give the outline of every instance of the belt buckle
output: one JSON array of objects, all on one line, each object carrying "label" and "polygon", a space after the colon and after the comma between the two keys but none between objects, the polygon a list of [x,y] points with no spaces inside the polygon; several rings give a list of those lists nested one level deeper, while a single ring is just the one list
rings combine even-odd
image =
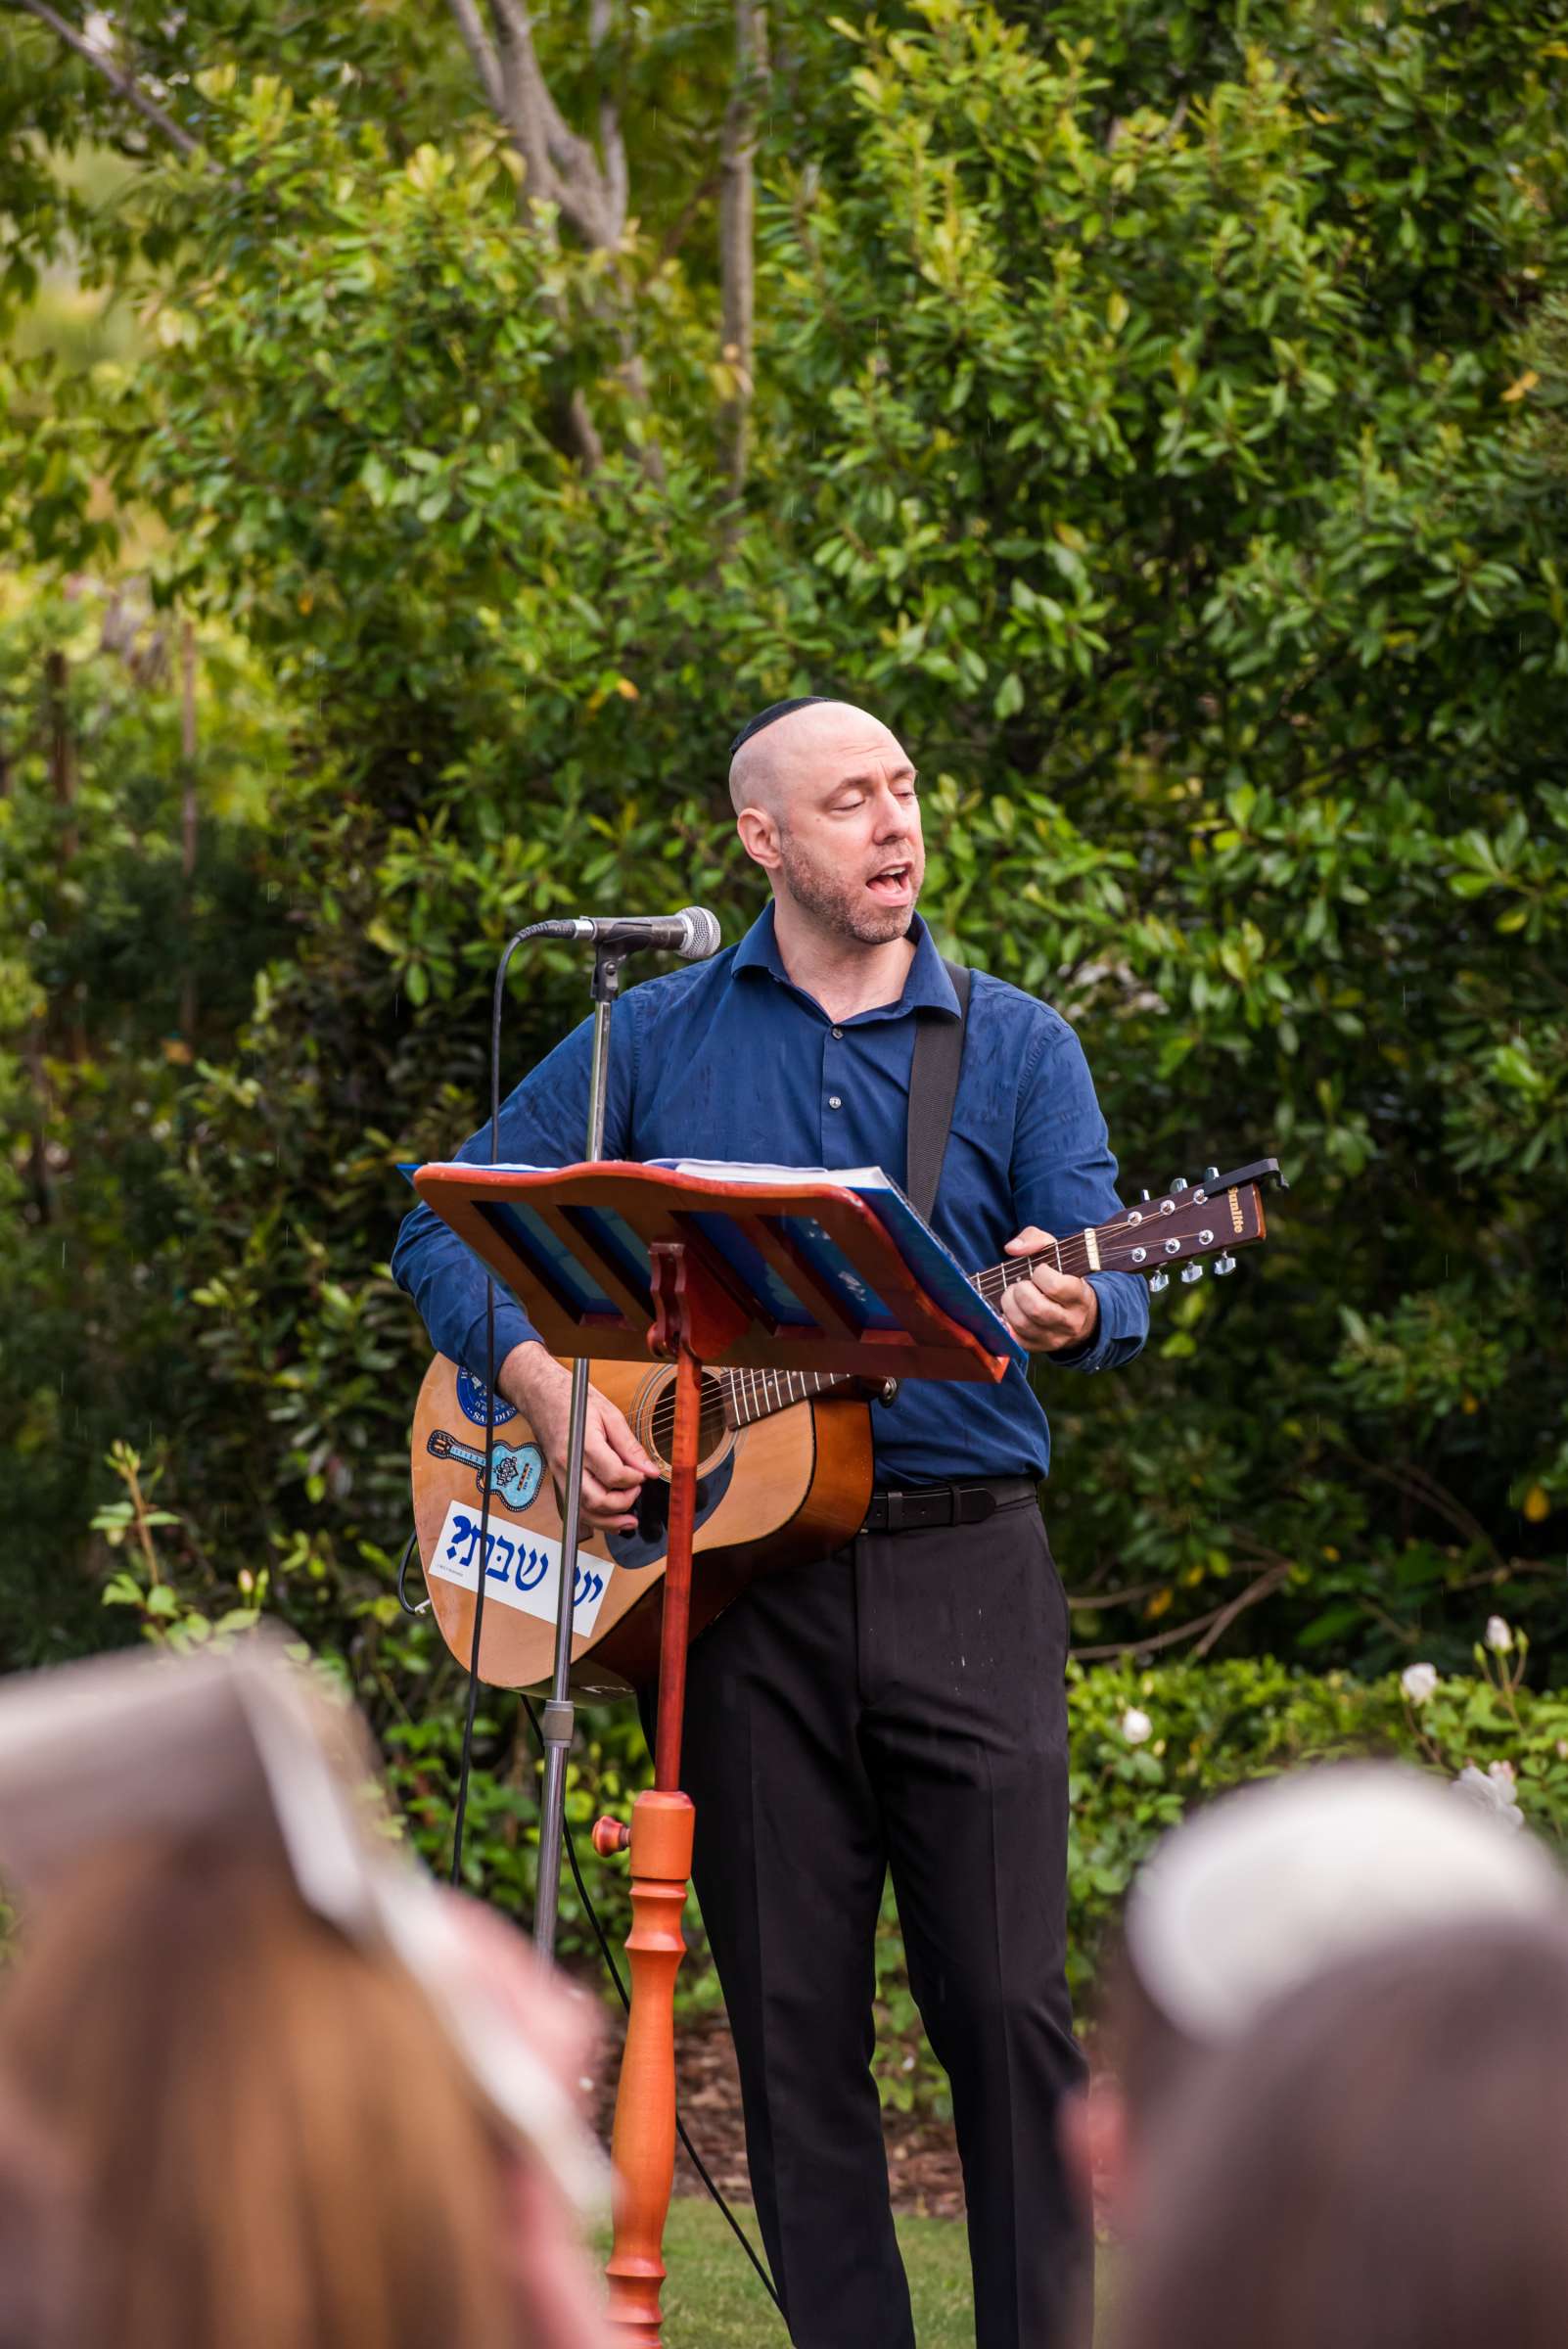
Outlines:
[{"label": "belt buckle", "polygon": [[[885,1496],[887,1507],[886,1531],[893,1534],[956,1523],[953,1487],[948,1486],[916,1493],[890,1490]],[[939,1505],[942,1501],[946,1503],[946,1514],[939,1514]]]},{"label": "belt buckle", "polygon": [[985,1522],[995,1513],[998,1505],[995,1495],[985,1481],[952,1487],[953,1524],[976,1524]]}]

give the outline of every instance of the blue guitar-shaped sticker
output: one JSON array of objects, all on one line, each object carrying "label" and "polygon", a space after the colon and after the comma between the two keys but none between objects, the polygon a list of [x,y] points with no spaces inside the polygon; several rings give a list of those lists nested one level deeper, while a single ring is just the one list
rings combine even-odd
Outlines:
[{"label": "blue guitar-shaped sticker", "polygon": [[[489,1493],[509,1508],[522,1512],[532,1501],[542,1482],[543,1460],[539,1448],[534,1444],[517,1445],[493,1442]],[[435,1430],[429,1437],[428,1450],[435,1457],[458,1461],[476,1469],[476,1483],[483,1497],[484,1482],[484,1451],[458,1441],[444,1430]]]}]

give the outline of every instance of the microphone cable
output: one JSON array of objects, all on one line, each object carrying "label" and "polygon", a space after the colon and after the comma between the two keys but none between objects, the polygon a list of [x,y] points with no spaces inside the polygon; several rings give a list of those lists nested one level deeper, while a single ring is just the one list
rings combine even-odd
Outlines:
[{"label": "microphone cable", "polygon": [[[493,1274],[487,1273],[485,1301],[485,1397],[484,1464],[476,1602],[469,1664],[469,1684],[460,1753],[459,1781],[454,1813],[450,1882],[454,1889],[460,1887],[463,1845],[480,1678],[479,1671],[486,1588],[496,1401],[495,1319],[496,1284]],[[547,926],[542,924],[519,932],[509,941],[498,961],[492,992],[490,1055],[490,1165],[498,1164],[500,1088],[499,1060],[505,979],[512,956],[519,944]],[[567,1566],[563,1552],[561,1572],[564,1581]]]},{"label": "microphone cable", "polygon": [[[675,2122],[677,2137],[700,2180],[736,2237],[781,2318],[785,2316],[781,2298],[768,2270],[698,2152],[677,2110]],[[571,1820],[565,1820],[565,1842],[574,1882],[594,1934],[604,1963],[624,2011],[630,2016],[630,1996],[583,1876]],[[543,1751],[542,1727],[531,1697],[525,1693],[522,1700],[541,1755]]]},{"label": "microphone cable", "polygon": [[[496,1413],[495,1309],[496,1284],[493,1274],[486,1274],[486,1345],[484,1454],[475,1615],[468,1669],[469,1682],[461,1743],[458,1789],[454,1810],[450,1884],[459,1889],[480,1678],[479,1672],[487,1571],[489,1511]],[[508,943],[499,959],[492,991],[490,1050],[490,1165],[498,1164],[500,1092],[499,1065],[505,980],[512,955],[519,945],[552,928],[542,922],[519,932]],[[695,2148],[677,2109],[677,2137],[700,2179],[741,2245],[781,2319],[785,2316],[781,2296],[766,2267]],[[570,1820],[564,1819],[565,1842],[574,1882],[623,2008],[629,2014],[630,1998],[583,1876]],[[542,1727],[531,1698],[525,1693],[522,1700],[541,1755],[544,1747]],[[397,1582],[400,1599],[409,1558],[417,1538],[417,1527],[404,1551]],[[560,1573],[564,1580],[568,1567],[563,1551]]]}]

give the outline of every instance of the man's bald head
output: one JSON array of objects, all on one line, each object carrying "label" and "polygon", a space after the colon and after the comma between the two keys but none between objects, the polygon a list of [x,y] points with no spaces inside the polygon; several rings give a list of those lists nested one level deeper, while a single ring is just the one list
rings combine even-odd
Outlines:
[{"label": "man's bald head", "polygon": [[896,735],[879,719],[849,702],[814,698],[766,712],[737,739],[728,779],[741,841],[749,855],[767,871],[780,908],[826,936],[874,946],[905,936],[925,871],[914,768]]},{"label": "man's bald head", "polygon": [[807,697],[778,706],[778,715],[765,711],[738,736],[729,770],[729,792],[737,816],[747,806],[761,807],[780,825],[785,821],[795,785],[821,774],[826,763],[863,752],[880,760],[892,753],[902,760],[901,748],[884,723],[854,705],[823,697]]}]

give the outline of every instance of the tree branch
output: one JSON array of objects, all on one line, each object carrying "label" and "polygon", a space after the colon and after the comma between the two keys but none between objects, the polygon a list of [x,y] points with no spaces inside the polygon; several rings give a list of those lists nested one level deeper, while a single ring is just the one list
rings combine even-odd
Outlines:
[{"label": "tree branch", "polygon": [[[489,37],[474,0],[451,0],[452,11],[487,100],[505,127],[524,163],[525,178],[518,208],[532,230],[554,244],[554,228],[533,209],[536,205],[554,206],[583,234],[585,223],[582,209],[557,171],[551,146],[573,139],[550,101],[533,50],[531,18],[521,0],[489,0],[495,39]],[[603,444],[580,388],[575,388],[560,405],[560,429],[588,473],[603,463]],[[559,304],[548,301],[552,314],[559,316]],[[591,153],[582,142],[575,142],[590,159]]]},{"label": "tree branch", "polygon": [[1072,1648],[1072,1654],[1078,1661],[1094,1661],[1149,1654],[1169,1648],[1197,1635],[1194,1658],[1208,1653],[1240,1613],[1275,1590],[1290,1572],[1291,1560],[1277,1559],[1233,1598],[1199,1617],[1161,1633],[1120,1642]]},{"label": "tree branch", "polygon": [[603,444],[580,387],[574,387],[566,405],[566,419],[569,432],[584,467],[590,473],[598,469],[604,458]]},{"label": "tree branch", "polygon": [[1420,1505],[1424,1505],[1500,1563],[1500,1552],[1483,1525],[1449,1490],[1413,1462],[1384,1463],[1365,1458],[1348,1445],[1339,1444],[1334,1447],[1364,1473],[1390,1485]]},{"label": "tree branch", "polygon": [[[186,616],[182,621],[180,644],[180,763],[182,827],[181,895],[182,921],[188,957],[196,922],[195,892],[200,817],[198,787],[198,739],[196,694],[196,647],[193,622]],[[180,982],[178,1019],[179,1034],[188,1045],[194,1045],[197,1017],[196,968],[194,957],[188,959]]]},{"label": "tree branch", "polygon": [[734,0],[735,45],[734,77],[723,128],[720,163],[719,250],[721,282],[720,355],[734,388],[720,409],[720,461],[736,500],[744,490],[748,461],[749,419],[754,386],[755,253],[755,173],[757,100],[767,66],[767,29],[764,0]]},{"label": "tree branch", "polygon": [[524,161],[528,181],[524,199],[557,204],[560,195],[536,100],[536,69],[531,81],[528,69],[532,55],[530,28],[525,13],[520,35],[514,13],[497,0],[490,0],[501,95],[498,110]]},{"label": "tree branch", "polygon": [[1092,1590],[1083,1593],[1067,1593],[1068,1607],[1095,1612],[1143,1600],[1169,1586],[1165,1580],[1159,1580],[1108,1593]]},{"label": "tree branch", "polygon": [[604,73],[600,54],[610,34],[615,0],[590,0],[590,38],[599,71],[601,93],[598,112],[599,139],[603,171],[603,187],[608,219],[613,225],[613,239],[619,239],[624,227],[629,196],[629,175],[623,136],[622,130],[619,104]]},{"label": "tree branch", "polygon": [[[599,141],[602,163],[599,189],[602,211],[601,243],[618,244],[625,227],[629,196],[629,175],[618,103],[609,82],[603,50],[611,32],[615,0],[590,0],[589,29],[600,92],[598,111]],[[630,315],[623,311],[619,332],[622,353],[622,375],[633,404],[646,415],[650,405],[645,374],[637,348]],[[663,487],[666,478],[662,452],[656,438],[646,438],[641,451],[642,470],[655,484]]]},{"label": "tree branch", "polygon": [[1195,1659],[1205,1656],[1242,1611],[1272,1593],[1290,1573],[1291,1560],[1281,1560],[1268,1569],[1222,1610],[1192,1651]]},{"label": "tree branch", "polygon": [[482,85],[487,102],[495,113],[505,118],[505,98],[498,56],[481,19],[474,0],[450,0],[451,10]]},{"label": "tree branch", "polygon": [[[549,207],[591,251],[616,247],[624,231],[629,198],[629,174],[619,106],[599,56],[612,30],[615,0],[589,0],[589,30],[600,74],[598,132],[601,153],[570,127],[553,100],[538,61],[529,0],[486,0],[493,38],[480,16],[479,0],[449,0],[486,98],[506,127],[526,170],[519,207],[536,232],[553,244],[556,233],[548,211],[541,216],[536,207]],[[562,428],[589,472],[603,462],[603,447],[582,391],[574,389],[562,411]],[[647,408],[647,391],[628,319],[622,319],[623,377],[634,401]],[[664,473],[657,446],[650,438],[643,452],[644,467],[656,481]]]},{"label": "tree branch", "polygon": [[19,0],[20,5],[51,29],[67,45],[92,66],[114,89],[187,157],[200,153],[200,144],[140,88],[131,75],[120,69],[112,59],[93,46],[79,30],[58,15],[44,0]]},{"label": "tree branch", "polygon": [[563,216],[590,248],[614,243],[624,221],[616,221],[610,188],[588,142],[570,129],[551,97],[536,58],[530,13],[524,0],[489,0],[497,37],[506,102],[503,112],[535,183],[533,192],[558,205]]}]

